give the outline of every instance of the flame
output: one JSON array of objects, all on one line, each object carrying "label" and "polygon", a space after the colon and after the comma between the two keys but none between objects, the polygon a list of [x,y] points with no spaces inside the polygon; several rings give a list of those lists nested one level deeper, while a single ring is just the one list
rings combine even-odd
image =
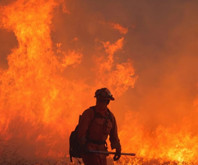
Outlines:
[{"label": "flame", "polygon": [[[91,57],[84,53],[82,49],[74,49],[68,46],[68,50],[64,49],[64,43],[53,41],[51,35],[53,27],[53,22],[54,10],[62,5],[62,9],[65,14],[72,15],[72,11],[69,10],[62,0],[58,1],[52,0],[42,0],[38,1],[34,0],[17,0],[5,6],[0,6],[0,27],[5,29],[14,33],[18,43],[17,48],[13,48],[7,59],[8,63],[8,69],[0,69],[0,111],[1,115],[0,122],[0,154],[1,156],[0,161],[5,161],[9,160],[13,162],[24,160],[30,160],[31,164],[42,164],[40,160],[49,158],[59,160],[66,155],[66,160],[62,160],[68,163],[68,138],[70,133],[74,128],[78,120],[78,116],[85,109],[95,103],[93,96],[96,88],[108,87],[115,97],[121,105],[117,107],[116,103],[112,105],[113,111],[117,114],[119,133],[123,150],[123,152],[134,152],[138,155],[134,158],[122,157],[120,161],[113,163],[116,164],[138,165],[147,164],[170,164],[187,165],[197,164],[198,139],[197,132],[193,128],[191,120],[197,113],[197,98],[192,104],[193,112],[174,124],[167,125],[163,124],[158,124],[154,127],[146,125],[142,116],[141,112],[132,111],[132,105],[126,106],[124,100],[129,98],[122,96],[135,87],[137,81],[141,75],[136,75],[133,63],[133,59],[122,59],[126,39],[125,36],[128,33],[129,29],[117,23],[107,23],[107,25],[120,32],[119,37],[113,40],[103,39],[96,39],[96,48],[94,48]],[[78,36],[73,36],[72,45],[81,42],[82,38]],[[148,98],[143,104],[155,102],[154,98]]]},{"label": "flame", "polygon": [[[149,162],[149,164],[153,164],[154,162],[158,164],[162,164],[166,162],[169,164],[174,163],[179,165],[196,163],[197,156],[196,154],[198,147],[196,144],[198,140],[198,137],[193,135],[188,121],[183,121],[180,128],[178,125],[173,125],[170,127],[158,126],[155,130],[151,131],[149,130],[139,122],[138,118],[141,118],[136,114],[132,114],[130,111],[125,118],[125,123],[120,131],[119,135],[124,143],[122,143],[124,148],[126,152],[131,152],[129,151],[135,150],[138,158],[130,159],[122,158],[122,162],[130,164],[142,164],[145,162]],[[133,134],[130,138],[128,135],[128,132],[132,132]],[[130,122],[131,128],[129,125]]]},{"label": "flame", "polygon": [[[1,27],[14,32],[18,43],[18,47],[12,50],[12,53],[8,55],[8,70],[1,70],[0,81],[0,108],[1,116],[0,123],[1,137],[6,145],[9,145],[8,149],[7,156],[16,161],[12,156],[12,151],[16,148],[21,148],[17,153],[17,157],[32,159],[36,157],[59,157],[64,155],[68,150],[68,142],[65,142],[77,121],[78,115],[82,112],[83,108],[90,106],[91,102],[86,98],[93,98],[93,94],[97,88],[103,85],[113,88],[118,83],[125,90],[134,86],[135,79],[129,76],[135,73],[130,61],[120,64],[114,62],[113,55],[116,51],[122,48],[124,38],[119,39],[114,45],[108,41],[102,42],[109,57],[108,63],[110,63],[111,67],[108,73],[104,74],[100,71],[108,80],[97,80],[91,85],[86,83],[85,78],[81,77],[81,80],[77,79],[76,80],[62,75],[69,70],[71,66],[75,68],[81,64],[84,56],[82,53],[72,49],[67,52],[61,49],[62,43],[56,43],[57,51],[54,52],[52,39],[50,34],[52,23],[53,11],[57,6],[61,4],[61,1],[48,0],[35,1],[18,0],[6,6],[1,7],[2,18]],[[117,79],[116,83],[111,80]],[[114,64],[116,68],[111,68]],[[109,75],[111,71],[114,75]],[[67,9],[64,6],[64,11]],[[99,67],[103,66],[101,63]],[[127,70],[125,73],[125,67]]]},{"label": "flame", "polygon": [[121,35],[122,34],[127,34],[128,32],[128,28],[126,28],[121,25],[117,23],[110,23],[111,27],[114,29],[119,31]]}]

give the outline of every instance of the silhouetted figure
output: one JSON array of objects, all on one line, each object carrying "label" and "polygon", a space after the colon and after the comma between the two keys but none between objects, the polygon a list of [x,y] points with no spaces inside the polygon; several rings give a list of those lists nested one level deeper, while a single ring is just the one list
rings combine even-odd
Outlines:
[{"label": "silhouetted figure", "polygon": [[[100,88],[102,89],[98,89],[95,93],[96,101],[96,105],[84,111],[80,119],[79,124],[78,132],[78,136],[80,143],[84,149],[86,151],[90,150],[103,151],[107,151],[107,148],[106,141],[109,134],[109,139],[111,143],[111,147],[112,149],[116,149],[116,154],[114,155],[114,159],[115,161],[119,159],[121,155],[121,148],[120,141],[118,137],[116,120],[114,116],[107,106],[109,104],[110,100],[114,100],[113,96],[107,88]],[[82,156],[83,162],[87,165],[106,165],[107,163],[106,156],[108,155],[85,152]]]}]

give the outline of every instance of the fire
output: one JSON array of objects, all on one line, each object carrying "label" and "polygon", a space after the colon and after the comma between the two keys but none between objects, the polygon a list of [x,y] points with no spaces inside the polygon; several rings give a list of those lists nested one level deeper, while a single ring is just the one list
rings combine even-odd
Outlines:
[{"label": "fire", "polygon": [[[134,88],[140,76],[136,74],[132,58],[120,59],[123,52],[127,34],[129,29],[117,23],[105,23],[120,32],[120,36],[113,40],[102,40],[96,39],[96,48],[94,48],[88,64],[86,62],[87,56],[82,49],[69,48],[68,51],[64,50],[64,43],[55,42],[51,36],[53,25],[54,10],[62,4],[62,9],[65,14],[72,15],[72,11],[69,11],[62,0],[58,1],[52,0],[17,0],[7,5],[0,7],[0,27],[14,33],[18,43],[17,47],[13,49],[7,58],[8,64],[8,69],[0,69],[0,134],[1,142],[0,153],[1,157],[0,160],[5,162],[8,160],[15,162],[23,160],[28,160],[33,164],[46,159],[54,159],[59,160],[66,155],[66,161],[68,161],[68,138],[70,133],[74,128],[78,120],[78,116],[86,108],[94,104],[93,94],[97,88],[108,87],[116,98],[121,105],[117,106],[115,102],[110,105],[115,113],[119,124],[119,134],[121,141],[123,152],[134,152],[138,155],[134,158],[122,157],[120,161],[113,163],[116,164],[138,165],[145,164],[166,164],[191,165],[197,163],[198,139],[196,130],[192,129],[191,117],[197,113],[197,99],[195,98],[193,110],[196,111],[180,121],[169,125],[158,124],[154,127],[145,124],[140,112],[132,111],[132,106],[122,104],[123,98],[127,100],[125,94]],[[74,44],[81,41],[80,36],[73,36],[71,43]],[[148,96],[148,100],[141,104],[148,104],[154,100]]]},{"label": "fire", "polygon": [[[115,47],[108,42],[104,43],[104,47],[109,49],[110,53],[110,62],[111,67],[107,74],[103,74],[105,78],[109,77],[107,84],[105,80],[97,81],[91,86],[85,83],[84,77],[82,80],[73,80],[62,75],[70,66],[76,66],[80,65],[84,55],[72,49],[66,53],[61,48],[61,43],[57,44],[57,51],[53,52],[53,43],[50,36],[53,13],[54,8],[61,3],[53,0],[48,1],[44,0],[40,1],[30,0],[32,1],[18,0],[8,5],[1,7],[2,18],[1,27],[14,32],[18,42],[18,47],[12,50],[8,57],[8,70],[1,70],[0,83],[0,103],[1,118],[0,123],[1,137],[4,141],[5,145],[9,145],[8,153],[7,157],[16,161],[10,152],[16,148],[21,148],[17,153],[17,157],[20,158],[32,159],[36,157],[59,157],[64,155],[68,150],[67,140],[70,132],[74,127],[77,121],[78,116],[85,107],[90,106],[90,102],[87,98],[93,98],[93,94],[98,86],[107,85],[110,87],[116,86],[112,80],[117,78],[116,73],[123,74],[119,76],[117,81],[122,87],[122,83],[125,91],[129,87],[134,85],[135,79],[129,76],[134,74],[134,70],[130,62],[121,64],[115,64],[113,58],[113,54],[121,47],[123,39],[119,40],[115,45]],[[115,72],[114,76],[110,76],[110,71]],[[125,74],[124,68],[129,68]],[[112,68],[114,64],[117,69]],[[127,79],[124,83],[125,76]],[[104,67],[103,71],[107,70]],[[103,66],[101,63],[99,67]]]},{"label": "fire", "polygon": [[128,28],[126,28],[120,25],[121,24],[114,23],[110,23],[110,24],[112,27],[113,28],[116,30],[117,30],[122,34],[127,34],[128,32]]}]

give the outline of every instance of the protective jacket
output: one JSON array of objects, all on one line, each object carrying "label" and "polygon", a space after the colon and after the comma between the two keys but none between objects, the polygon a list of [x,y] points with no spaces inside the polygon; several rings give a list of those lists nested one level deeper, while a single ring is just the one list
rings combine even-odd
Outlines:
[{"label": "protective jacket", "polygon": [[[109,139],[111,144],[111,148],[114,149],[120,149],[121,151],[120,141],[118,137],[116,120],[114,116],[110,111],[108,108],[107,110],[103,112],[99,111],[96,111],[95,107],[90,107],[90,108],[84,111],[80,119],[79,124],[78,132],[78,136],[80,143],[86,147],[86,149],[91,150],[98,150],[103,151],[107,150],[106,143],[109,134]],[[106,157],[107,155],[88,153],[87,153],[82,156],[85,165],[105,165],[107,164]]]}]

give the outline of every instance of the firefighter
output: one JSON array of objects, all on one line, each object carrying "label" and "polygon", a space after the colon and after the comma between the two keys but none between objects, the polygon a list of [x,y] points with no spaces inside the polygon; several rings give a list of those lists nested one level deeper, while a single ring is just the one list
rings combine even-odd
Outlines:
[{"label": "firefighter", "polygon": [[[111,144],[111,149],[116,149],[116,153],[114,156],[114,161],[116,161],[120,158],[121,154],[121,147],[120,142],[117,131],[117,127],[116,120],[114,116],[107,106],[111,100],[114,100],[114,98],[110,92],[107,88],[102,88],[97,90],[96,90],[95,94],[96,100],[96,105],[92,107],[91,107],[84,111],[79,122],[78,135],[79,140],[81,145],[84,150],[85,151],[93,150],[98,151],[107,151],[107,145],[106,141],[108,136]],[[83,161],[85,165],[107,165],[107,163],[106,156],[108,155],[103,154],[84,152],[82,156]]]}]

